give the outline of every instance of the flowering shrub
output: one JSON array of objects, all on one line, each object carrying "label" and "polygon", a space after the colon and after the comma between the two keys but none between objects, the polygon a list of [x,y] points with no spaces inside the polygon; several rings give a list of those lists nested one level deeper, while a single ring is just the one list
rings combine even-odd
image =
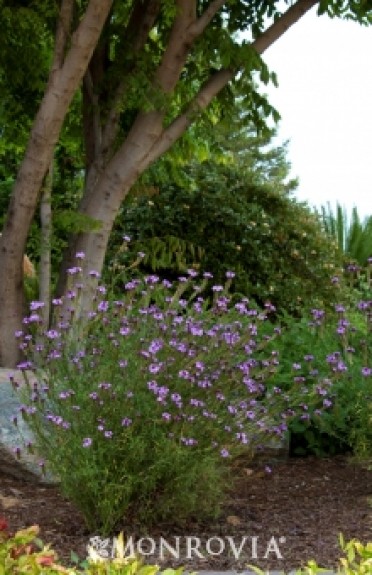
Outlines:
[{"label": "flowering shrub", "polygon": [[[69,270],[74,282],[64,301],[54,300],[55,327],[43,332],[39,312],[42,302],[32,302],[30,315],[25,320],[25,331],[17,334],[21,348],[29,359],[19,367],[36,371],[38,383],[31,383],[22,390],[23,402],[19,412],[28,422],[37,440],[37,448],[60,480],[63,492],[80,508],[90,529],[108,533],[121,521],[135,513],[143,525],[170,518],[185,521],[191,517],[217,514],[229,480],[230,458],[243,452],[252,455],[273,437],[283,438],[289,428],[307,432],[312,423],[327,433],[344,438],[361,451],[371,449],[371,374],[369,344],[371,333],[367,327],[360,333],[354,330],[341,307],[336,308],[336,336],[325,329],[323,310],[314,310],[310,327],[304,320],[288,324],[283,333],[267,319],[274,306],[267,304],[262,312],[245,299],[238,301],[228,293],[234,274],[227,271],[225,284],[209,287],[213,299],[205,300],[203,294],[212,277],[207,272],[201,277],[193,270],[173,284],[154,275],[126,282],[121,300],[111,300],[102,284],[97,288],[92,311],[81,325],[72,321],[79,306],[79,294],[84,287],[80,280],[81,267]],[[358,313],[370,319],[371,301],[359,304]]]},{"label": "flowering shrub", "polygon": [[297,414],[290,421],[289,428],[292,434],[293,445],[298,453],[311,452],[321,455],[348,450],[362,456],[370,456],[372,452],[372,300],[361,300],[354,306],[335,304],[333,313],[320,309],[313,309],[310,316],[297,321],[286,316],[286,328],[282,332],[281,338],[275,342],[275,349],[279,354],[280,360],[275,385],[290,392],[293,411]]},{"label": "flowering shrub", "polygon": [[[276,354],[265,355],[265,347],[278,335],[273,327],[269,336],[262,330],[271,309],[269,303],[263,312],[249,306],[248,300],[233,303],[227,292],[233,276],[227,272],[226,284],[212,286],[213,302],[204,301],[202,294],[210,278],[208,273],[198,282],[193,271],[173,285],[154,276],[126,283],[122,300],[110,301],[103,286],[98,286],[94,308],[83,327],[74,332],[71,322],[82,286],[79,280],[80,268],[76,267],[69,271],[76,280],[67,297],[69,309],[59,300],[54,300],[55,328],[40,334],[39,302],[33,302],[25,324],[33,333],[18,333],[21,347],[29,358],[19,367],[36,370],[39,383],[30,383],[23,395],[24,404],[20,409],[35,435],[38,449],[60,480],[63,492],[81,509],[89,527],[107,534],[121,520],[135,511],[143,525],[172,516],[181,521],[191,516],[217,514],[227,480],[229,458],[243,451],[250,453],[267,442],[270,437],[284,435],[288,426],[282,415],[285,411],[286,398],[277,393],[265,394],[265,381],[276,370]],[[256,361],[254,354],[259,351],[261,359]]]}]

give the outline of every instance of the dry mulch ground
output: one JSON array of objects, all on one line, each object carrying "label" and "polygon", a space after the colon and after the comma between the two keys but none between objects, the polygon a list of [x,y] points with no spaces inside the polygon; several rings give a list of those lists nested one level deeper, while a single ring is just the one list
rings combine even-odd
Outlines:
[{"label": "dry mulch ground", "polygon": [[[341,531],[346,539],[356,538],[365,543],[372,540],[372,466],[358,464],[344,457],[336,457],[329,459],[298,458],[280,462],[273,466],[271,473],[264,472],[263,465],[241,465],[237,470],[237,482],[230,494],[222,516],[218,521],[207,523],[191,523],[183,531],[169,525],[160,526],[150,534],[157,542],[162,535],[172,545],[176,535],[181,536],[181,547],[187,536],[200,537],[204,542],[199,549],[205,552],[205,542],[208,537],[221,537],[225,543],[225,552],[214,556],[206,554],[205,559],[186,560],[186,549],[182,551],[180,561],[168,561],[168,565],[184,564],[188,569],[206,570],[246,569],[248,563],[267,569],[287,570],[299,567],[311,558],[327,568],[335,567],[339,555],[338,538]],[[56,487],[36,486],[0,474],[0,516],[5,516],[12,530],[35,524],[40,526],[42,539],[52,545],[63,561],[68,560],[72,550],[84,559],[87,542],[91,534],[85,528],[79,512],[61,496]],[[243,536],[247,538],[240,559],[236,561],[225,537],[233,537],[236,546],[240,546]],[[272,544],[268,559],[263,558],[273,536],[278,547]],[[253,557],[252,538],[256,541],[258,560]],[[159,563],[159,556],[148,557],[148,562]],[[216,539],[214,549],[217,553],[219,544]],[[278,549],[284,559],[277,559]],[[129,525],[126,530],[127,535],[132,534]]]}]

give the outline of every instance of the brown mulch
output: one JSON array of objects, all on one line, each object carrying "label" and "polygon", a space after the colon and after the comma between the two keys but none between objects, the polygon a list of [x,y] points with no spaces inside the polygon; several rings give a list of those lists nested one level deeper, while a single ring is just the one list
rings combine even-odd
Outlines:
[{"label": "brown mulch", "polygon": [[[157,542],[161,535],[172,545],[176,535],[181,537],[181,548],[186,536],[200,537],[204,542],[199,549],[206,554],[204,559],[187,560],[185,548],[182,553],[180,561],[168,561],[167,565],[176,566],[183,563],[188,569],[207,570],[247,569],[247,564],[253,564],[264,569],[286,570],[300,567],[310,559],[314,559],[324,567],[335,567],[339,555],[338,538],[341,531],[346,539],[356,538],[365,543],[372,540],[372,474],[371,465],[362,465],[344,457],[326,459],[304,458],[289,459],[273,465],[271,474],[264,470],[263,464],[240,465],[237,471],[237,482],[226,503],[223,514],[217,522],[190,524],[182,531],[170,525],[160,526],[150,534]],[[91,535],[86,529],[78,511],[60,495],[58,488],[25,483],[0,473],[0,515],[6,518],[12,531],[37,523],[41,529],[41,538],[52,545],[64,562],[69,560],[71,550],[85,559],[86,546]],[[225,552],[214,556],[205,553],[205,541],[209,537],[219,537],[225,541]],[[226,537],[232,537],[237,548],[245,535],[246,539],[240,559],[236,560],[229,548]],[[146,560],[153,563],[162,563],[156,555]],[[214,550],[218,552],[220,543],[214,539]],[[256,543],[258,558],[253,557]],[[274,537],[276,542],[267,550]],[[268,550],[268,559],[262,558]],[[277,557],[279,551],[283,559]]]}]

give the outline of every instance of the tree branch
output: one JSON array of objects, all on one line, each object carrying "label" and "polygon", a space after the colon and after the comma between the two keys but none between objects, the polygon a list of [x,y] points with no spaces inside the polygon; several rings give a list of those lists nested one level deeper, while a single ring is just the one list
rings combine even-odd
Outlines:
[{"label": "tree branch", "polygon": [[171,30],[169,40],[161,62],[155,74],[154,81],[154,87],[159,88],[166,94],[171,92],[176,85],[187,58],[193,39],[190,29],[195,22],[196,14],[196,0],[176,0],[177,13]]},{"label": "tree branch", "polygon": [[190,31],[195,38],[201,35],[210,22],[221,7],[226,4],[226,0],[213,0],[206,10],[204,12],[190,27]]},{"label": "tree branch", "polygon": [[62,3],[57,23],[57,28],[55,38],[55,43],[52,67],[52,71],[54,71],[61,68],[63,64],[68,38],[70,34],[73,15],[74,3],[75,0],[62,0]]},{"label": "tree branch", "polygon": [[[149,33],[153,27],[160,10],[160,0],[146,0],[145,6],[143,2],[137,1],[132,12],[126,31],[129,38],[133,38],[133,42],[132,49],[135,56],[143,49],[148,38]],[[126,92],[128,83],[127,79],[129,74],[133,74],[136,67],[136,62],[131,67],[122,73],[127,75],[117,86],[107,118],[102,137],[102,154],[105,155],[110,149],[117,136],[119,127],[118,123],[120,115],[120,104]]]},{"label": "tree branch", "polygon": [[268,48],[278,39],[294,24],[307,12],[314,6],[319,3],[319,0],[299,0],[293,5],[275,22],[252,43],[253,48],[254,47],[258,54],[261,54]]},{"label": "tree branch", "polygon": [[[183,113],[174,120],[163,132],[144,159],[142,165],[144,169],[166,152],[183,134],[195,119],[195,115],[206,108],[214,97],[230,82],[239,70],[222,69],[208,79]],[[318,2],[318,0],[298,0],[298,2],[291,7],[256,40],[251,44],[260,55],[287,31],[289,27],[299,20],[302,16]]]}]

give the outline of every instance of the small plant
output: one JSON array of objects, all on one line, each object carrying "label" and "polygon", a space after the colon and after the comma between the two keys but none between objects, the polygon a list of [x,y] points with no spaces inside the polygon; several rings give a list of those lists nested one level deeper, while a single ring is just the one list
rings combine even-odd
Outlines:
[{"label": "small plant", "polygon": [[[346,544],[341,534],[340,539],[340,546],[345,556],[339,559],[339,564],[335,575],[371,575],[372,571],[372,543],[368,543],[365,545],[356,540],[352,540],[347,543]],[[311,560],[307,564],[306,566],[298,570],[294,571],[294,575],[320,575],[326,573],[330,573],[330,570],[319,566],[315,561]],[[269,575],[269,574],[254,566],[250,565],[249,567],[258,575]]]},{"label": "small plant", "polygon": [[7,522],[0,517],[0,575],[58,575],[62,574],[69,575],[155,575],[160,572],[166,575],[181,575],[184,568],[172,569],[167,569],[163,572],[159,571],[159,565],[144,565],[138,558],[133,556],[129,557],[124,555],[124,548],[123,535],[118,536],[113,558],[105,559],[90,549],[87,560],[83,562],[83,566],[79,568],[64,567],[59,562],[56,554],[49,546],[45,546],[38,538],[39,529],[36,525],[12,534],[7,530]]}]

